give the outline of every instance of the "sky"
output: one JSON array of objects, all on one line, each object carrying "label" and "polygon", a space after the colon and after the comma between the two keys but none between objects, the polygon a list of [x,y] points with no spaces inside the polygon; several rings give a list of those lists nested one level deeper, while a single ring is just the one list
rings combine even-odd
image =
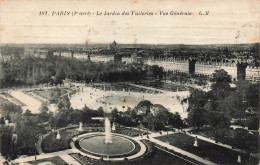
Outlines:
[{"label": "sky", "polygon": [[[0,43],[63,43],[67,44],[74,43],[110,43],[115,40],[118,43],[133,44],[214,44],[253,43],[260,42],[260,0],[91,0],[0,0]],[[121,15],[123,11],[137,11],[158,13],[152,16],[140,16],[133,15],[125,16]],[[168,12],[175,11],[191,12],[193,14],[188,16],[160,15],[160,11]],[[65,16],[55,15],[58,11],[81,12],[91,12],[91,16],[78,14],[74,16],[69,15]],[[115,11],[120,13],[120,15],[96,15],[97,11],[102,13]],[[39,15],[39,11],[47,11],[48,15]],[[209,10],[209,15],[199,15],[200,10],[203,13]]]}]

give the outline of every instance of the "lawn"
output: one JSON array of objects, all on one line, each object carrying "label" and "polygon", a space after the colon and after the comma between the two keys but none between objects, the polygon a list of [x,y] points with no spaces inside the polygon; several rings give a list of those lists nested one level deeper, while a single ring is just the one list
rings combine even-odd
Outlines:
[{"label": "lawn", "polygon": [[[119,84],[105,84],[105,89],[108,91],[118,91],[133,92],[138,92],[149,93],[153,93],[157,94],[158,92],[158,91],[148,90],[141,88],[135,87],[125,84],[121,84],[117,83]],[[96,88],[98,89],[103,90],[104,90],[104,84],[96,84],[92,86]]]},{"label": "lawn", "polygon": [[70,145],[69,145],[71,138],[72,140],[73,135],[86,133],[91,132],[95,132],[104,131],[104,128],[102,127],[83,127],[83,131],[79,132],[77,129],[77,128],[68,129],[60,131],[61,139],[56,139],[57,132],[51,132],[48,136],[44,138],[41,145],[43,152],[49,153],[63,150],[70,149]]},{"label": "lawn", "polygon": [[71,138],[72,132],[68,131],[60,131],[61,139],[56,139],[57,132],[53,132],[48,135],[48,136],[44,138],[41,145],[42,147],[43,152],[49,153],[52,152],[60,151],[62,150],[69,149],[70,147],[69,143]]},{"label": "lawn", "polygon": [[62,165],[68,165],[64,160],[57,156],[49,158],[33,161],[29,162],[28,163],[36,165],[39,164],[47,164]]},{"label": "lawn", "polygon": [[116,165],[123,165],[121,164],[128,165],[135,165],[139,164],[146,165],[192,165],[192,164],[182,159],[172,155],[168,153],[158,149],[154,149],[154,152],[148,156],[134,160],[125,161],[113,162],[112,161],[108,162],[103,161],[99,160],[95,160],[87,157],[76,155],[78,154],[73,154],[74,157],[76,157],[83,162],[90,164],[97,165],[105,164]]},{"label": "lawn", "polygon": [[118,133],[134,137],[134,136],[138,136],[142,134],[144,135],[148,134],[146,132],[139,130],[127,128],[122,127],[122,128],[119,127],[118,129],[117,127],[115,133]]},{"label": "lawn", "polygon": [[209,137],[218,141],[224,144],[226,144],[234,147],[240,149],[251,148],[251,152],[254,153],[258,154],[259,152],[259,133],[257,132],[250,132],[245,129],[241,128],[238,128],[230,130],[230,132],[228,136],[224,136],[216,138],[212,136],[212,130],[209,129],[211,128],[205,128],[207,129],[203,130],[196,131],[196,134],[206,137]]},{"label": "lawn", "polygon": [[[177,134],[173,134],[159,137],[155,138],[161,141],[166,142],[167,142],[176,147],[182,149],[200,157],[207,159],[215,163],[222,164],[234,164],[236,163],[239,152],[228,149],[215,144],[211,143],[198,139],[198,143],[199,145],[200,146],[196,147],[193,146],[194,142],[194,137],[192,137],[182,133],[175,133]],[[254,159],[256,158],[250,158],[251,164],[258,164],[258,160]],[[242,161],[245,160],[245,155],[242,155]]]},{"label": "lawn", "polygon": [[[12,96],[8,93],[2,93],[6,96],[5,97],[10,99],[15,102],[18,106],[25,106],[25,104],[24,104]],[[4,100],[1,101],[0,99],[0,105],[2,101],[4,103],[9,103],[11,102],[6,99],[5,101],[5,98],[0,97],[0,98]]]},{"label": "lawn", "polygon": [[[158,149],[155,149],[154,154],[146,158],[133,161],[130,161],[123,164],[125,164],[129,165],[133,164],[137,164],[156,165],[190,165],[192,164],[182,159],[168,153]],[[117,164],[119,165],[119,163],[114,163]]]},{"label": "lawn", "polygon": [[47,102],[38,97],[33,95],[32,93],[34,92],[24,91],[23,92],[24,94],[34,98],[35,99],[41,102],[41,103],[45,103]]},{"label": "lawn", "polygon": [[172,84],[168,83],[161,82],[157,83],[159,82],[151,82],[147,83],[145,82],[141,82],[143,83],[138,83],[138,85],[141,85],[154,88],[159,89],[165,90],[168,91],[176,92],[178,88],[178,91],[187,91],[189,88],[183,85]]},{"label": "lawn", "polygon": [[7,104],[5,103],[9,104],[11,102],[9,101],[8,100],[3,98],[0,96],[0,105],[3,104]]},{"label": "lawn", "polygon": [[[54,90],[55,89],[51,89],[47,90],[40,90],[30,91],[33,92],[37,95],[38,95],[43,98],[45,98],[47,100],[51,100],[52,98],[52,93]],[[67,89],[63,89],[59,88],[61,91],[61,95],[63,95],[67,93],[68,93]]]}]

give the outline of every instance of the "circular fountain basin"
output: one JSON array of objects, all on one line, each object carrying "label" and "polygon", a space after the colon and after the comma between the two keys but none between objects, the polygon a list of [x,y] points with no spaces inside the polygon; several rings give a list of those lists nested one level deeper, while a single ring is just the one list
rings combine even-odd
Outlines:
[{"label": "circular fountain basin", "polygon": [[132,152],[135,148],[135,144],[130,140],[124,137],[113,135],[111,137],[112,143],[105,143],[105,135],[101,134],[96,134],[98,135],[87,136],[83,138],[79,141],[79,146],[84,150],[89,153],[100,156],[121,156],[126,155]]}]

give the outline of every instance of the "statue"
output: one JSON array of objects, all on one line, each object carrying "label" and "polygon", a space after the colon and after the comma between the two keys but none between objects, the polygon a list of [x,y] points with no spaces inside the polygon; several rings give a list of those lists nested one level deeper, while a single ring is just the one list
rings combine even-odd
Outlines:
[{"label": "statue", "polygon": [[195,139],[193,147],[194,145],[194,147],[198,147],[198,139],[196,135]]},{"label": "statue", "polygon": [[78,131],[83,131],[82,125],[84,124],[81,122],[79,122],[79,127]]},{"label": "statue", "polygon": [[8,125],[9,124],[9,120],[7,119],[5,119],[5,124]]},{"label": "statue", "polygon": [[241,163],[241,155],[239,154],[237,159],[237,163]]},{"label": "statue", "polygon": [[58,132],[56,138],[57,139],[61,139],[61,137],[59,131]]},{"label": "statue", "polygon": [[17,145],[17,135],[15,131],[12,136],[12,141],[14,145]]},{"label": "statue", "polygon": [[115,123],[116,122],[113,122],[112,129],[114,132],[116,130]]}]

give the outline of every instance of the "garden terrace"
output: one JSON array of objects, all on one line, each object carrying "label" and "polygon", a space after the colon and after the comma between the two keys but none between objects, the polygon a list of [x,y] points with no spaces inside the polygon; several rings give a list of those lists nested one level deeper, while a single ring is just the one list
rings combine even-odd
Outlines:
[{"label": "garden terrace", "polygon": [[68,165],[65,161],[58,156],[54,156],[56,157],[45,158],[47,159],[42,159],[34,161],[28,162],[26,163],[34,164],[34,165],[46,163],[47,164],[63,165]]},{"label": "garden terrace", "polygon": [[185,85],[180,85],[161,82],[141,82],[143,83],[138,83],[136,84],[141,85],[154,88],[158,89],[163,90],[169,91],[176,92],[178,88],[178,91],[185,91],[189,90],[189,87],[183,86]]},{"label": "garden terrace", "polygon": [[151,93],[157,94],[159,93],[158,91],[143,89],[144,88],[134,87],[127,84],[109,84],[105,83],[107,84],[95,84],[92,86],[103,91],[105,86],[105,90],[110,91],[121,91],[125,90],[125,92],[136,92]]},{"label": "garden terrace", "polygon": [[166,147],[164,147],[158,144],[151,142],[147,140],[143,140],[143,141],[147,141],[153,145],[154,147],[155,148],[171,154],[177,157],[185,160],[191,163],[192,164],[201,164],[203,163],[199,162],[198,161],[191,158],[185,155],[179,154],[181,153],[176,152],[173,150],[169,149]]},{"label": "garden terrace", "polygon": [[[202,136],[206,137],[210,137],[211,139],[215,139],[215,141],[232,146],[234,147],[232,148],[236,148],[244,150],[246,148],[250,148],[250,152],[258,154],[259,152],[259,134],[256,130],[256,132],[253,131],[249,132],[248,130],[241,128],[234,129],[230,129],[230,131],[229,136],[213,137],[211,132],[213,131],[209,128],[204,129],[206,130],[200,131],[202,130],[197,130],[195,133]],[[243,139],[243,140],[240,139],[244,138]],[[240,142],[243,141],[243,143]]]},{"label": "garden terrace", "polygon": [[137,136],[141,135],[141,134],[145,135],[148,133],[140,130],[139,130],[128,128],[120,127],[115,129],[117,130],[115,131],[113,131],[113,132],[126,135],[134,137]]},{"label": "garden terrace", "polygon": [[59,91],[54,90],[57,88],[53,88],[55,89],[41,90],[37,90],[29,91],[35,93],[37,95],[38,95],[43,98],[50,101],[52,103],[56,103],[58,98],[57,99],[54,95],[56,94],[54,93],[61,92],[57,95],[62,96],[68,93],[68,92],[72,92],[72,90],[64,88],[58,88],[61,90]]},{"label": "garden terrace", "polygon": [[[43,152],[49,153],[52,152],[61,151],[66,149],[70,149],[70,145],[69,144],[74,136],[83,134],[91,132],[104,131],[104,128],[102,127],[83,127],[83,131],[78,131],[77,129],[73,128],[64,129],[59,131],[61,136],[61,139],[56,139],[57,132],[52,132],[47,136],[44,138],[41,145]],[[78,127],[79,126],[75,127],[78,128]]]},{"label": "garden terrace", "polygon": [[[181,133],[177,133],[173,134],[159,137],[155,138],[157,139],[164,142],[169,143],[169,144],[186,151],[198,156],[209,160],[215,163],[222,164],[232,164],[236,163],[237,159],[237,157],[240,153],[238,152],[224,147],[208,142],[198,139],[198,143],[199,145],[200,146],[196,147],[193,146],[194,142],[194,137]],[[251,165],[252,164],[258,164],[259,159],[258,161],[256,158],[250,158]],[[244,161],[247,160],[245,154],[242,154],[242,159],[243,163],[247,163]]]},{"label": "garden terrace", "polygon": [[35,99],[41,102],[42,103],[46,103],[45,99],[44,101],[43,99],[45,98],[42,99],[36,95],[35,95],[31,92],[27,91],[23,91],[24,94],[34,98]]},{"label": "garden terrace", "polygon": [[[17,105],[23,107],[21,106],[25,106],[25,104],[24,104],[20,101],[15,98],[8,93],[4,92],[5,93],[2,93],[5,97],[10,99]],[[11,101],[9,101],[6,99],[6,101],[5,99],[3,103],[7,103]],[[1,104],[1,100],[0,102]]]},{"label": "garden terrace", "polygon": [[67,130],[68,131],[60,131],[61,139],[56,139],[56,136],[57,132],[51,132],[48,136],[44,138],[41,145],[43,152],[48,153],[59,151],[66,150],[64,149],[69,149],[70,147],[69,143],[71,138],[72,138],[72,132]]},{"label": "garden terrace", "polygon": [[0,95],[0,106],[3,104],[9,104],[12,103],[8,100],[4,98],[3,99]]},{"label": "garden terrace", "polygon": [[146,152],[143,156],[135,159],[130,160],[118,161],[112,162],[114,161],[105,161],[94,159],[84,156],[83,156],[80,154],[69,154],[73,157],[78,161],[81,163],[87,164],[98,165],[102,164],[119,165],[124,164],[124,165],[143,164],[151,165],[166,164],[174,164],[189,165],[193,165],[193,163],[191,163],[171,154],[159,149],[152,147],[152,145],[151,143],[142,141],[147,145],[150,146]]}]

